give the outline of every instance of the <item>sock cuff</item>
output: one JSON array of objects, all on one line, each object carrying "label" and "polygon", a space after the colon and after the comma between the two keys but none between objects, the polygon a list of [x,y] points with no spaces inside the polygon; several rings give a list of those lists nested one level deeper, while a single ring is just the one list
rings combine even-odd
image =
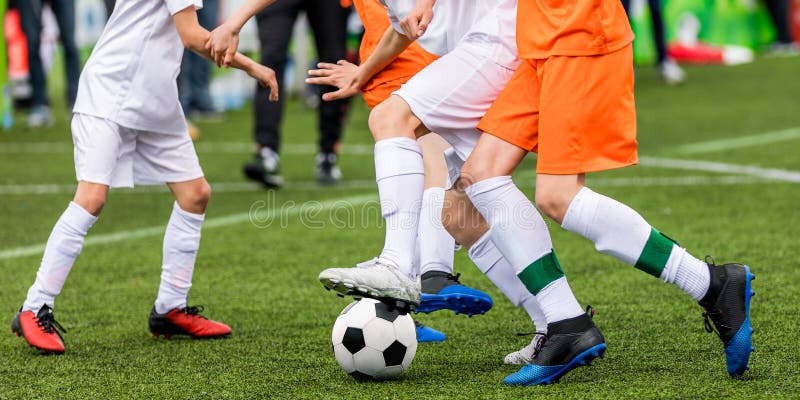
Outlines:
[{"label": "sock cuff", "polygon": [[[585,214],[590,213],[594,214],[597,210],[601,195],[597,194],[587,187],[584,186],[574,197],[570,203],[561,225],[563,229],[576,233],[588,238],[588,230],[591,224],[586,224],[580,222],[585,220]],[[581,226],[585,226],[585,232],[579,232]]]},{"label": "sock cuff", "polygon": [[422,151],[417,141],[406,137],[396,137],[379,141],[375,144],[374,153],[376,176],[376,181],[396,176],[414,174],[424,174],[424,166],[422,162]]},{"label": "sock cuff", "polygon": [[435,202],[439,203],[443,203],[444,198],[445,194],[445,189],[441,187],[431,187],[423,190],[423,205],[426,204]]},{"label": "sock cuff", "polygon": [[513,184],[511,176],[506,175],[504,176],[499,176],[483,180],[479,182],[472,184],[465,189],[466,194],[472,199],[477,196],[496,189],[509,184]]},{"label": "sock cuff", "polygon": [[204,220],[205,214],[197,214],[186,211],[182,209],[179,205],[177,201],[175,201],[173,207],[173,213],[178,215],[182,218],[190,222],[198,223],[202,223]]},{"label": "sock cuff", "polygon": [[63,215],[66,219],[68,223],[73,225],[81,230],[84,236],[97,220],[98,218],[90,213],[78,204],[71,200],[66,210]]},{"label": "sock cuff", "polygon": [[473,244],[468,251],[468,256],[484,274],[487,274],[491,269],[503,256],[491,240],[491,230],[489,230],[477,240]]}]

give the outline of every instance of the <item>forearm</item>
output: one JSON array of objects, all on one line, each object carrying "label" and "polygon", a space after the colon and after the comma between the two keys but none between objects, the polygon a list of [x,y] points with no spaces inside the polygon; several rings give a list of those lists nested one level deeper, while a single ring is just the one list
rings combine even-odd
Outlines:
[{"label": "forearm", "polygon": [[256,14],[276,1],[277,0],[250,0],[246,2],[231,15],[227,19],[224,24],[228,25],[234,32],[239,32],[248,20]]},{"label": "forearm", "polygon": [[[198,25],[198,26],[185,36],[188,37],[182,37],[184,45],[186,48],[194,52],[211,61],[213,61],[209,50],[204,46],[210,34],[211,33]],[[245,56],[237,52],[230,66],[245,71],[250,71],[251,67],[255,62],[246,56]]]},{"label": "forearm", "polygon": [[375,49],[359,68],[359,80],[362,84],[367,82],[373,76],[390,64],[413,42],[390,26],[386,31]]}]

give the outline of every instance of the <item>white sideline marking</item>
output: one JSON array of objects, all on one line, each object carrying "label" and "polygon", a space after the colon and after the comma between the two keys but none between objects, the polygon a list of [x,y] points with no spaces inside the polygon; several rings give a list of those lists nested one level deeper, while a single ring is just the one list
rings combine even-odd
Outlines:
[{"label": "white sideline marking", "polygon": [[692,170],[712,172],[738,174],[795,183],[800,182],[800,172],[781,169],[775,169],[725,163],[706,161],[698,161],[656,157],[640,157],[639,160],[640,165],[650,167],[657,167],[671,169]]},{"label": "white sideline marking", "polygon": [[[85,241],[84,246],[89,246],[163,235],[166,226],[156,226],[88,236]],[[350,205],[362,205],[377,198],[374,194],[345,197],[318,202],[318,207],[314,207],[314,211],[326,211],[346,203]],[[250,211],[231,215],[206,219],[203,225],[204,229],[228,226],[251,221]],[[43,254],[46,243],[33,245],[13,248],[0,251],[0,260]],[[274,219],[278,217],[291,217],[305,211],[302,204],[298,206],[286,209],[282,208],[272,208],[264,214],[258,214],[259,219]]]},{"label": "white sideline marking", "polygon": [[[702,184],[719,185],[755,184],[776,181],[768,177],[734,175],[730,176],[713,176],[697,175],[696,176],[660,177],[588,178],[592,186],[621,187],[683,186],[704,185]],[[76,184],[34,184],[32,185],[0,185],[0,195],[26,195],[69,194],[74,193]],[[315,181],[305,181],[289,182],[284,185],[283,190],[326,191],[347,189],[376,189],[376,183],[372,180],[352,180],[343,182],[336,186],[321,186]],[[260,192],[266,191],[262,186],[254,183],[240,182],[222,182],[220,183],[211,183],[213,193],[237,193]],[[166,186],[143,186],[133,189],[112,189],[113,194],[135,194],[166,193],[170,192]],[[528,174],[517,176],[518,185],[522,187],[532,186]]]},{"label": "white sideline marking", "polygon": [[[73,145],[68,142],[16,142],[4,143],[0,141],[0,154],[57,154],[62,153],[67,154],[73,152]],[[198,153],[215,154],[251,154],[256,150],[252,142],[207,142],[201,141],[194,144]],[[296,155],[309,155],[314,154],[319,150],[315,144],[284,144],[281,149],[281,154]],[[363,155],[372,154],[374,145],[369,144],[342,144],[342,154],[357,155]]]},{"label": "white sideline marking", "polygon": [[673,149],[675,153],[685,155],[701,154],[710,153],[746,147],[750,147],[792,140],[796,139],[800,139],[800,127],[751,135],[695,143],[679,146]]}]

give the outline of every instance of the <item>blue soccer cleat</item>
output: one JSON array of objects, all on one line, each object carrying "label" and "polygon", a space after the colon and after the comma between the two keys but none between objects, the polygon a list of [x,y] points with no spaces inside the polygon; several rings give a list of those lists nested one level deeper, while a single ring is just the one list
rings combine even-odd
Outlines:
[{"label": "blue soccer cleat", "polygon": [[460,284],[458,279],[461,274],[453,275],[445,272],[435,271],[428,271],[421,276],[422,295],[420,305],[416,308],[416,312],[428,313],[445,309],[453,310],[456,314],[465,314],[469,316],[477,314],[484,314],[492,308],[493,302],[489,295],[478,290]]},{"label": "blue soccer cleat", "polygon": [[731,377],[741,376],[749,367],[748,363],[751,352],[754,350],[751,339],[753,331],[750,322],[750,301],[754,293],[751,287],[751,281],[756,278],[750,271],[748,266],[739,264],[714,265],[713,262],[708,263],[710,274],[710,284],[707,293],[699,303],[704,309],[705,328],[709,333],[715,330],[723,343],[725,351],[727,371]]},{"label": "blue soccer cleat", "polygon": [[446,338],[445,334],[441,332],[430,327],[424,325],[420,323],[415,320],[416,331],[417,337],[417,341],[421,343],[426,342],[444,342]]},{"label": "blue soccer cleat", "polygon": [[517,385],[530,386],[554,383],[574,368],[585,365],[590,365],[595,358],[604,356],[606,348],[603,335],[588,315],[584,314],[577,317],[549,324],[547,337],[544,344],[534,357],[532,363],[524,366],[518,371],[506,377],[503,382],[507,385]]}]

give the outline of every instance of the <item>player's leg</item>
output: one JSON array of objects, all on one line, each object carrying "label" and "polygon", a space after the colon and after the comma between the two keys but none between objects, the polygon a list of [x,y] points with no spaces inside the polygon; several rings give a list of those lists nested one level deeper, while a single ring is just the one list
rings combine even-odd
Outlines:
[{"label": "player's leg", "polygon": [[[258,85],[253,101],[254,133],[254,139],[257,150],[253,159],[243,166],[243,172],[247,178],[260,183],[269,188],[276,188],[283,185],[283,179],[280,173],[280,129],[283,116],[285,98],[283,85],[279,85],[279,100],[275,102],[269,102],[269,90]],[[285,0],[277,3],[263,10],[256,15],[262,64],[273,69],[279,79],[283,79],[287,60],[287,52],[294,25],[301,6],[301,0]]]},{"label": "player's leg", "polygon": [[523,62],[478,127],[488,134],[482,135],[475,149],[462,169],[465,190],[471,201],[490,225],[490,238],[513,269],[518,278],[539,303],[547,325],[547,339],[530,364],[504,380],[508,384],[538,384],[555,380],[576,366],[590,361],[605,351],[604,337],[583,311],[572,293],[555,254],[546,224],[529,199],[514,185],[510,175],[528,152],[537,148],[538,141],[540,84],[535,62]]},{"label": "player's leg", "polygon": [[536,202],[540,209],[568,230],[591,240],[599,252],[609,255],[680,288],[701,304],[714,324],[725,346],[728,360],[728,370],[731,375],[738,375],[744,372],[751,349],[749,315],[750,281],[753,277],[747,266],[736,264],[716,265],[708,264],[694,256],[676,242],[653,227],[637,212],[623,203],[593,191],[583,185],[582,175],[563,176],[539,174],[537,178]]},{"label": "player's leg", "polygon": [[29,289],[22,307],[12,322],[12,330],[19,336],[23,336],[31,346],[45,353],[63,353],[65,349],[63,341],[59,332],[60,326],[54,319],[53,312],[55,298],[61,291],[69,273],[77,257],[81,252],[85,237],[96,220],[105,202],[108,186],[80,181],[75,196],[54,226],[48,239],[43,257],[33,285]]},{"label": "player's leg", "polygon": [[134,131],[136,140],[133,167],[136,183],[146,185],[167,184],[175,199],[172,211],[164,236],[161,280],[156,300],[149,317],[150,332],[156,336],[187,335],[197,338],[214,338],[228,336],[232,330],[227,325],[207,319],[199,314],[203,306],[187,306],[187,300],[201,238],[201,229],[212,188],[205,179],[192,143],[187,131],[168,133]]},{"label": "player's leg", "polygon": [[[350,12],[349,8],[343,8],[339,2],[326,0],[305,0],[305,9],[317,49],[319,62],[335,63],[346,58],[346,49],[347,21]],[[316,164],[319,182],[323,184],[337,184],[341,179],[341,171],[337,164],[339,159],[337,153],[343,130],[345,117],[349,107],[350,99],[343,99],[332,101],[322,101],[320,96],[320,104],[318,109],[319,151],[316,157]],[[333,86],[320,86],[319,95],[335,90]]]},{"label": "player's leg", "polygon": [[417,312],[431,312],[444,309],[448,309],[469,315],[482,314],[492,308],[492,298],[487,294],[461,284],[458,276],[453,274],[454,251],[455,241],[442,224],[442,212],[445,200],[445,188],[448,184],[448,170],[444,154],[451,146],[437,134],[430,134],[419,139],[423,154],[423,161],[425,168],[425,189],[423,195],[418,238],[420,272],[422,296]]},{"label": "player's leg", "polygon": [[35,282],[29,289],[22,307],[12,322],[12,330],[18,335],[23,336],[30,345],[44,352],[64,353],[64,342],[56,329],[60,327],[53,318],[54,303],[64,284],[75,261],[82,249],[85,237],[100,213],[105,203],[109,186],[112,182],[118,185],[130,186],[129,176],[124,170],[128,160],[126,155],[127,139],[120,131],[118,126],[103,119],[76,114],[72,122],[72,131],[75,148],[75,165],[78,184],[75,196],[54,226],[48,239]]},{"label": "player's leg", "polygon": [[547,324],[537,301],[517,277],[514,269],[493,243],[489,230],[489,225],[470,201],[460,184],[457,181],[453,188],[446,192],[445,202],[446,206],[442,214],[443,224],[459,243],[467,249],[469,257],[473,262],[515,306],[523,308],[531,319],[533,323],[535,332],[530,344],[517,351],[508,354],[504,359],[505,364],[527,364],[531,362],[537,351],[541,348],[547,331]]},{"label": "player's leg", "polygon": [[[600,57],[553,57],[546,68],[562,73],[543,83],[542,92],[549,94],[547,104],[542,104],[540,129],[544,132],[559,132],[540,136],[536,191],[536,202],[541,210],[568,230],[591,240],[598,250],[680,287],[701,304],[716,327],[725,347],[729,375],[739,375],[746,369],[751,349],[751,329],[749,321],[750,275],[748,267],[739,264],[709,265],[693,256],[671,239],[653,227],[639,214],[628,206],[585,187],[582,173],[626,166],[636,162],[635,117],[633,90],[632,51],[629,47]],[[566,109],[576,111],[568,123],[561,117]]]},{"label": "player's leg", "polygon": [[355,268],[329,268],[320,273],[319,278],[326,288],[333,289],[342,294],[367,296],[389,301],[397,301],[401,308],[416,307],[420,301],[420,290],[415,268],[416,243],[424,183],[424,168],[421,149],[417,141],[417,135],[427,133],[404,100],[394,95],[373,109],[369,118],[370,129],[376,141],[374,153],[376,177],[381,205],[381,212],[386,224],[384,247],[377,258],[360,264]]},{"label": "player's leg", "polygon": [[211,338],[227,336],[232,332],[227,325],[206,319],[199,314],[203,307],[187,306],[187,297],[192,284],[192,278],[201,236],[201,227],[204,219],[206,207],[211,195],[211,189],[205,178],[201,177],[183,182],[167,183],[175,198],[172,212],[165,232],[163,244],[163,257],[161,279],[158,294],[149,319],[150,332],[156,336],[163,335],[167,337],[176,334],[189,335],[196,338]]}]

